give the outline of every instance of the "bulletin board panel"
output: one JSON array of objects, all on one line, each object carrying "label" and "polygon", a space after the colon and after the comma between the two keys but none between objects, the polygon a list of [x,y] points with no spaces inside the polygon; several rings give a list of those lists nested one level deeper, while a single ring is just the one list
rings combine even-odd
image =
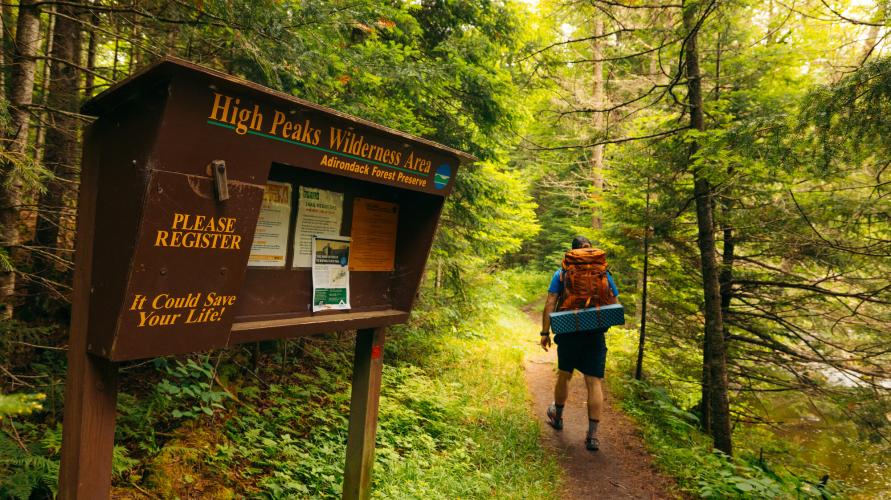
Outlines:
[{"label": "bulletin board panel", "polygon": [[[351,312],[394,310],[408,311],[420,278],[421,262],[427,255],[426,249],[418,249],[415,242],[434,229],[443,201],[441,197],[329,175],[324,173],[275,163],[270,170],[269,181],[287,183],[292,186],[291,218],[288,241],[293,243],[298,204],[299,186],[319,188],[344,194],[341,228],[341,235],[350,236],[352,232],[352,218],[355,198],[363,198],[392,203],[400,206],[396,237],[396,268],[392,271],[350,271]],[[248,267],[241,292],[239,305],[235,310],[235,324],[239,323],[312,316],[311,309],[312,278],[310,268],[292,268],[294,257],[293,245],[289,245],[286,265],[282,268]],[[413,289],[411,294],[394,291],[399,285]]]}]

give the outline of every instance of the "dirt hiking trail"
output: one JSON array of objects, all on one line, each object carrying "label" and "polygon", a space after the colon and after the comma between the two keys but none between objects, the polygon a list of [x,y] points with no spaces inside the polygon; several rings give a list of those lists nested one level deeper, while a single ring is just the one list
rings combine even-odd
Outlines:
[{"label": "dirt hiking trail", "polygon": [[652,463],[652,458],[645,450],[638,431],[627,417],[612,406],[611,398],[604,383],[604,407],[598,432],[600,451],[592,452],[585,449],[584,439],[587,428],[587,396],[582,374],[576,372],[569,384],[569,397],[563,414],[564,426],[563,431],[556,431],[547,424],[545,414],[547,406],[553,401],[553,390],[556,377],[556,345],[547,352],[539,349],[538,353],[526,357],[525,364],[526,381],[532,398],[533,411],[541,426],[543,447],[554,452],[565,473],[561,498],[565,500],[583,499],[588,500],[611,499],[657,499],[682,497],[673,482],[656,471]]}]

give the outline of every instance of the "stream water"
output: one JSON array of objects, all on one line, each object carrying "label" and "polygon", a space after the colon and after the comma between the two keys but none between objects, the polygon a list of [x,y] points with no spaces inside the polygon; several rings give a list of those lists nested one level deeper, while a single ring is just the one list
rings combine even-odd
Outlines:
[{"label": "stream water", "polygon": [[[799,455],[814,465],[817,470],[826,470],[832,480],[841,480],[857,489],[852,494],[855,499],[891,499],[891,444],[874,435],[870,441],[868,433],[858,430],[857,425],[839,412],[817,407],[799,397],[791,396],[777,396],[768,410],[771,419],[783,422],[776,435],[799,449]],[[831,385],[846,387],[857,387],[858,379],[851,374],[840,370],[821,367],[819,371]],[[891,379],[879,382],[882,387],[891,388]],[[884,417],[891,423],[891,412]],[[884,432],[886,440],[889,433],[886,426]]]}]

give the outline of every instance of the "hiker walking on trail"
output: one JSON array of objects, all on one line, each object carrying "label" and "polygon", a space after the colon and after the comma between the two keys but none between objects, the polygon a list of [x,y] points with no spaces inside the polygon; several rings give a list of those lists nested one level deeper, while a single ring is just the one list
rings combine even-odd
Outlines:
[{"label": "hiker walking on trail", "polygon": [[[589,423],[584,445],[588,450],[595,451],[599,449],[597,431],[600,420],[603,397],[602,386],[607,350],[605,336],[608,327],[564,333],[554,336],[554,341],[557,345],[558,372],[554,393],[554,401],[547,410],[548,423],[556,430],[563,430],[563,411],[568,395],[568,384],[575,369],[583,374],[587,390],[587,403]],[[618,291],[607,269],[604,251],[593,247],[586,237],[578,236],[572,240],[572,250],[566,253],[561,268],[555,272],[550,284],[542,318],[541,345],[546,351],[551,345],[550,331],[551,327],[550,313],[559,310],[569,310],[617,303]]]}]

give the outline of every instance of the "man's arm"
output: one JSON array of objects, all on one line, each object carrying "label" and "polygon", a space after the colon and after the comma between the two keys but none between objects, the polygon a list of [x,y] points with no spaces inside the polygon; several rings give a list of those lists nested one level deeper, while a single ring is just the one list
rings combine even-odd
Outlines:
[{"label": "man's arm", "polygon": [[550,332],[550,320],[549,313],[553,312],[555,308],[557,302],[558,294],[554,293],[548,293],[543,312],[542,319],[542,327],[541,332]]},{"label": "man's arm", "polygon": [[[549,313],[554,311],[558,298],[558,294],[554,293],[549,293],[546,300],[542,316],[541,343],[542,348],[546,350],[551,345],[551,341],[549,333],[550,331],[550,320]],[[547,331],[547,335],[543,334]]]}]

